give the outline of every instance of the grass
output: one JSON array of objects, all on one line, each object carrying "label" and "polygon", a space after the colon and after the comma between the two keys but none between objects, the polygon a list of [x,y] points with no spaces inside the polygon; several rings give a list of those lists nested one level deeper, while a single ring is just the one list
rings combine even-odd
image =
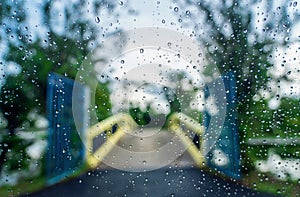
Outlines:
[{"label": "grass", "polygon": [[285,146],[263,145],[256,146],[250,145],[246,145],[243,149],[245,150],[245,154],[243,156],[247,160],[243,160],[250,170],[249,173],[245,174],[242,181],[247,186],[256,190],[274,194],[279,196],[290,197],[300,197],[300,180],[296,181],[288,180],[280,180],[275,178],[273,174],[269,173],[262,173],[256,170],[254,166],[255,161],[262,160],[266,160],[268,157],[269,150],[271,150],[275,153],[279,155],[282,159],[293,158],[299,158],[299,146],[295,146],[289,145]]},{"label": "grass", "polygon": [[[43,189],[43,188],[47,187],[46,178],[45,176],[41,176],[36,178],[30,179],[26,179],[20,180],[18,184],[14,186],[2,186],[0,189],[0,196],[7,197],[12,197],[29,194]],[[62,181],[67,181],[76,177],[89,170],[87,169],[89,169],[87,165],[84,165],[72,174],[70,175],[65,179]]]},{"label": "grass", "polygon": [[300,186],[299,181],[293,181],[289,180],[285,181],[276,179],[271,174],[265,173],[261,173],[257,171],[253,171],[248,174],[244,175],[242,182],[247,186],[255,190],[269,193],[274,194],[279,196],[290,197],[300,197]]},{"label": "grass", "polygon": [[32,192],[37,191],[45,187],[46,183],[46,181],[45,177],[37,177],[39,178],[21,180],[18,184],[19,185],[11,186],[2,186],[0,189],[0,196],[6,196],[6,197],[23,195],[27,193],[31,193]]}]

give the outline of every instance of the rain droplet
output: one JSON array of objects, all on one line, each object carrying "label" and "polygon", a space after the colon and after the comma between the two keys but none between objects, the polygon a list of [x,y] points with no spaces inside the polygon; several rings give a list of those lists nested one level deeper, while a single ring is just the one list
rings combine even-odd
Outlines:
[{"label": "rain droplet", "polygon": [[121,64],[124,64],[126,62],[123,60],[121,60]]},{"label": "rain droplet", "polygon": [[174,10],[176,12],[178,12],[179,8],[177,7],[175,7]]},{"label": "rain droplet", "polygon": [[140,51],[140,53],[144,53],[144,49],[141,48]]},{"label": "rain droplet", "polygon": [[293,7],[296,7],[297,5],[297,1],[293,2]]},{"label": "rain droplet", "polygon": [[100,23],[100,18],[97,16],[95,19],[96,24],[97,23]]},{"label": "rain droplet", "polygon": [[119,1],[119,5],[123,6],[124,4],[124,2],[123,1]]},{"label": "rain droplet", "polygon": [[165,22],[164,18],[162,21],[163,25]]}]

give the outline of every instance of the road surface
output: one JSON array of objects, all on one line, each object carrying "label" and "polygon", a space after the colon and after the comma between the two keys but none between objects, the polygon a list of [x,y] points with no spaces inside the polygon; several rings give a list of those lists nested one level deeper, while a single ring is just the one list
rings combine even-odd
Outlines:
[{"label": "road surface", "polygon": [[265,193],[260,193],[249,189],[244,186],[231,181],[227,181],[204,172],[200,169],[190,168],[183,169],[175,168],[165,168],[152,171],[142,172],[133,172],[114,170],[100,170],[89,172],[80,176],[75,179],[52,186],[36,193],[28,194],[24,196],[37,197],[77,197],[116,196],[153,196],[157,197],[162,196],[195,196],[199,197],[234,196],[240,197],[247,196],[264,197],[273,196]]},{"label": "road surface", "polygon": [[105,158],[104,162],[96,169],[86,173],[74,179],[57,184],[35,193],[25,195],[25,196],[38,197],[46,196],[47,197],[71,197],[122,196],[153,196],[157,197],[162,196],[207,196],[205,197],[226,196],[257,196],[266,197],[271,195],[257,192],[247,188],[235,181],[225,180],[195,167],[192,157],[188,153],[183,151],[184,147],[176,136],[169,132],[144,131],[135,135],[125,135],[109,153]]}]

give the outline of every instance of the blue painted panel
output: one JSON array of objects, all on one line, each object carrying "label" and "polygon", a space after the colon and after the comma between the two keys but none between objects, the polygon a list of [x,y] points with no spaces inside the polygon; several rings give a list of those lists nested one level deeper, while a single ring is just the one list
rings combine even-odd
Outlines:
[{"label": "blue painted panel", "polygon": [[73,102],[82,104],[80,105],[76,105],[76,112],[79,113],[81,112],[82,116],[87,114],[84,103],[86,99],[84,99],[84,93],[87,88],[81,85],[75,86],[81,89],[82,95],[72,95],[73,89],[75,82],[72,80],[63,76],[52,73],[50,73],[48,77],[47,92],[47,114],[49,122],[48,137],[48,143],[46,167],[47,184],[53,184],[61,180],[70,175],[83,165],[85,162],[85,150],[81,139],[83,139],[85,129],[84,127],[85,123],[83,122],[85,118],[75,121],[83,121],[78,124],[82,128],[76,128],[73,115],[72,102],[72,97],[74,98]]},{"label": "blue painted panel", "polygon": [[[237,179],[241,178],[240,159],[240,152],[239,137],[237,121],[237,113],[236,106],[237,108],[236,86],[236,82],[233,73],[228,73],[224,75],[223,74],[222,79],[224,83],[226,91],[226,100],[227,104],[226,109],[226,116],[223,128],[220,135],[218,140],[212,150],[207,155],[208,166],[213,169],[221,172],[230,177]],[[209,124],[210,120],[210,115],[207,113],[205,113],[204,120],[205,127],[207,128]],[[209,92],[210,91],[206,90],[206,97],[209,97]]]}]

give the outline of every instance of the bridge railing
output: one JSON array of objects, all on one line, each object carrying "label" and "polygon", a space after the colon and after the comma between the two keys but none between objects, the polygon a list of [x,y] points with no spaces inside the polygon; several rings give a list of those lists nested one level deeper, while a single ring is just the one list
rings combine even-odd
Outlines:
[{"label": "bridge railing", "polygon": [[[171,115],[168,122],[169,122],[169,129],[174,132],[180,138],[182,142],[185,146],[192,157],[194,161],[198,167],[203,167],[205,164],[205,157],[204,157],[201,145],[203,145],[203,137],[205,129],[197,121],[190,117],[182,113],[178,113],[176,112]],[[200,148],[198,148],[191,138],[192,138],[196,135],[198,135]]]},{"label": "bridge railing", "polygon": [[[125,133],[129,133],[136,129],[138,126],[131,116],[129,114],[121,113],[110,117],[96,124],[89,128],[87,132],[86,145],[87,145],[86,150],[87,163],[93,168],[98,166],[105,157],[112,149],[120,139]],[[198,167],[201,167],[205,165],[205,158],[202,153],[201,146],[198,148],[191,138],[198,134],[199,138],[199,145],[203,144],[204,127],[200,125],[197,121],[186,115],[182,113],[173,113],[168,120],[169,124],[168,126],[170,131],[174,132],[180,139],[184,145]],[[102,142],[97,145],[96,141],[94,140],[98,138],[102,138]]]},{"label": "bridge railing", "polygon": [[[118,114],[110,117],[94,125],[88,129],[86,139],[86,153],[87,161],[88,165],[92,167],[92,168],[97,167],[104,158],[124,134],[133,131],[137,126],[137,125],[131,116],[127,114],[123,113]],[[96,143],[95,139],[102,138],[102,142],[99,146],[95,148]]]}]

